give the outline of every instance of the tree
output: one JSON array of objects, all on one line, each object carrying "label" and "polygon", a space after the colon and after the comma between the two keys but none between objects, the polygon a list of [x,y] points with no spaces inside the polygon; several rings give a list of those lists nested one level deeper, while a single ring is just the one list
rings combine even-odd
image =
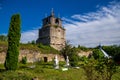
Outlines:
[{"label": "tree", "polygon": [[93,54],[92,54],[95,59],[100,59],[104,57],[104,54],[98,49],[94,49],[93,52]]},{"label": "tree", "polygon": [[112,80],[112,76],[116,73],[117,73],[117,70],[119,73],[118,68],[116,65],[116,64],[113,59],[104,58],[100,60],[98,60],[98,62],[95,67],[97,72],[98,72],[98,73],[102,78],[102,80]]},{"label": "tree", "polygon": [[18,66],[18,62],[19,50],[19,43],[21,35],[20,30],[21,30],[20,25],[20,21],[21,23],[20,19],[20,15],[18,14],[16,14],[12,16],[11,19],[9,30],[8,35],[8,48],[6,56],[6,59],[4,65],[7,71],[8,70],[16,70]]},{"label": "tree", "polygon": [[66,60],[66,58],[69,54],[70,53],[71,45],[67,43],[66,43],[65,47],[61,50],[61,54],[62,54],[65,60]]},{"label": "tree", "polygon": [[76,49],[75,48],[71,48],[69,54],[68,54],[70,62],[70,65],[74,67],[78,65],[79,57],[77,54]]},{"label": "tree", "polygon": [[86,60],[84,62],[83,68],[85,72],[85,74],[87,78],[85,79],[90,80],[102,80],[98,78],[100,77],[96,74],[95,67],[97,60],[96,60],[92,57],[90,58],[86,58]]},{"label": "tree", "polygon": [[114,57],[115,56],[120,54],[120,45],[115,45],[111,46],[103,46],[103,48],[109,55]]},{"label": "tree", "polygon": [[74,67],[75,66],[77,66],[79,58],[78,56],[75,48],[71,48],[73,47],[69,44],[67,42],[65,46],[61,51],[61,55],[62,54],[65,60],[66,60],[67,55],[69,57],[70,65]]}]

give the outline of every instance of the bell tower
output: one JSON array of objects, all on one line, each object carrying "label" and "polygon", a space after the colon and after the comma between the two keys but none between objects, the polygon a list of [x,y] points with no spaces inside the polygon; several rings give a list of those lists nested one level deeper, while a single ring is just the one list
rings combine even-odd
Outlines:
[{"label": "bell tower", "polygon": [[39,29],[39,35],[37,41],[36,39],[36,43],[41,43],[45,45],[49,45],[54,48],[58,50],[62,50],[60,49],[64,48],[65,44],[65,30],[62,26],[62,20],[60,18],[56,17],[55,16],[53,9],[52,10],[50,16],[45,17],[42,21],[43,23],[42,22],[42,27],[43,28]]}]

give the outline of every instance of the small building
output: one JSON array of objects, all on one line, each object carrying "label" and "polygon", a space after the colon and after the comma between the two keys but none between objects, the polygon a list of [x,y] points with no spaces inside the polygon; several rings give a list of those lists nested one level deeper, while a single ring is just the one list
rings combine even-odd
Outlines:
[{"label": "small building", "polygon": [[62,21],[59,17],[55,17],[53,10],[52,9],[50,16],[45,17],[42,21],[43,21],[43,24],[41,29],[39,29],[39,35],[37,41],[36,39],[36,43],[41,43],[45,45],[49,45],[57,50],[60,50],[65,47],[65,41],[66,43],[65,36],[65,30],[62,26]]}]

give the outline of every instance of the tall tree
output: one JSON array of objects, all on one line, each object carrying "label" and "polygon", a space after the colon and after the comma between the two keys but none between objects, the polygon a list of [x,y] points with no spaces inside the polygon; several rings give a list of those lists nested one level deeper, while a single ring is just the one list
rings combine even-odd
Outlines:
[{"label": "tall tree", "polygon": [[16,14],[12,16],[11,19],[9,30],[8,35],[8,48],[6,56],[6,59],[4,65],[7,71],[8,70],[16,70],[18,66],[18,62],[19,50],[19,43],[21,35],[20,30],[21,32],[20,23],[21,25],[20,21],[21,23],[20,16],[19,14]]}]

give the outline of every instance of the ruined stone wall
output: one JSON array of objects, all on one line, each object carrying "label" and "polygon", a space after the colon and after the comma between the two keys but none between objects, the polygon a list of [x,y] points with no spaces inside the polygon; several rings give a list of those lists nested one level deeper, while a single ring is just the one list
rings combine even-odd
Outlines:
[{"label": "ruined stone wall", "polygon": [[[52,61],[56,55],[58,56],[58,60],[60,61],[64,61],[64,57],[58,54],[42,54],[40,51],[31,50],[26,49],[20,50],[19,58],[19,62],[20,61],[23,59],[21,58],[26,56],[27,57],[27,61],[28,63],[32,63],[38,61],[42,61],[40,60],[44,61],[45,58],[47,58],[47,62]],[[4,52],[0,52],[0,64],[3,63],[4,63],[6,55],[6,51],[2,51]],[[87,52],[83,51],[78,52],[78,55],[81,56],[85,56],[88,57],[91,53],[92,55],[92,51],[85,51]]]},{"label": "ruined stone wall", "polygon": [[77,53],[79,54],[77,55],[81,56],[85,56],[88,57],[91,53],[92,55],[92,51],[81,51]]},{"label": "ruined stone wall", "polygon": [[[19,62],[20,61],[23,59],[21,58],[26,56],[27,58],[27,62],[30,63],[31,63],[42,60],[43,61],[44,61],[44,57],[48,58],[47,59],[47,63],[48,61],[52,61],[56,55],[56,54],[42,54],[41,52],[37,51],[30,50],[24,49],[25,50],[20,50],[19,58]],[[0,64],[5,62],[6,52],[4,51],[5,52],[0,52]],[[57,54],[59,60],[60,61],[64,61],[64,58],[61,56]]]}]

